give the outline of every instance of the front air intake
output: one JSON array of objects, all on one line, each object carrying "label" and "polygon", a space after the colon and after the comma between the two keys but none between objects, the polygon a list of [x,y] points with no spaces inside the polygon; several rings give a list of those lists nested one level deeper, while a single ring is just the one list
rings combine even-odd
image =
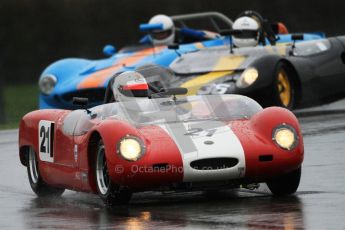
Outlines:
[{"label": "front air intake", "polygon": [[206,158],[208,159],[204,159],[193,161],[190,164],[191,167],[196,170],[220,170],[234,167],[235,166],[238,164],[239,160],[235,158]]}]

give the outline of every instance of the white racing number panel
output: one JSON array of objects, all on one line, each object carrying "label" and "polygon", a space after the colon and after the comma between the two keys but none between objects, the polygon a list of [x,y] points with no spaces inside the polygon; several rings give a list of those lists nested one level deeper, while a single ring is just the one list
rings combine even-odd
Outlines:
[{"label": "white racing number panel", "polygon": [[[184,172],[184,176],[183,181],[186,182],[207,181],[218,180],[225,180],[241,178],[245,176],[245,157],[243,148],[239,140],[230,127],[219,121],[204,121],[202,122],[187,122],[176,124],[160,125],[173,139],[177,145],[182,155]],[[210,158],[218,158],[221,157],[231,157],[236,158],[240,161],[235,167],[216,170],[196,170],[191,167],[190,163],[195,160]],[[213,144],[204,144],[210,142]]]},{"label": "white racing number panel", "polygon": [[38,145],[39,151],[39,156],[41,161],[52,162],[54,162],[54,147],[53,149],[54,143],[54,130],[55,126],[54,122],[43,120],[42,119],[39,123],[38,134],[39,138],[39,147]]}]

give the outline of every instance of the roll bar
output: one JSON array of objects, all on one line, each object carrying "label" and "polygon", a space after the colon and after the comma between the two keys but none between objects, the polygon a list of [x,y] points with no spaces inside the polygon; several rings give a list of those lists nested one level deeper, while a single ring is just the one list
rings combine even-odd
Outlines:
[{"label": "roll bar", "polygon": [[181,24],[185,25],[184,21],[197,19],[204,18],[209,18],[214,26],[218,29],[219,27],[215,21],[214,19],[217,19],[221,21],[231,29],[233,24],[233,21],[229,18],[223,14],[219,12],[202,12],[200,13],[195,13],[179,15],[175,15],[171,16],[171,17],[173,21],[183,23]]}]

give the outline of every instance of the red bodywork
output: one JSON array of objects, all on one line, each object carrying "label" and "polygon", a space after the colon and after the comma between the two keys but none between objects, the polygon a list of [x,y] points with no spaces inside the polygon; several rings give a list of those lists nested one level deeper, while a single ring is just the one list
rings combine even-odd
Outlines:
[{"label": "red bodywork", "polygon": [[[40,174],[45,182],[50,185],[79,191],[96,192],[94,169],[96,143],[101,138],[104,142],[108,167],[111,178],[116,184],[127,186],[132,189],[143,190],[157,186],[169,185],[183,182],[183,171],[179,170],[162,172],[147,172],[133,173],[132,167],[152,168],[153,165],[165,164],[179,168],[183,167],[182,157],[177,146],[168,133],[158,126],[151,125],[137,128],[123,121],[112,119],[101,120],[97,118],[90,121],[94,125],[84,135],[74,136],[65,134],[62,129],[64,118],[72,111],[62,110],[43,110],[32,112],[24,116],[20,124],[19,137],[20,157],[22,164],[26,166],[26,149],[31,146],[38,155],[39,150],[38,125],[40,120],[47,120],[55,122],[54,153],[54,163],[47,162],[39,160],[39,168]],[[250,120],[229,121],[228,124],[241,142],[245,155],[246,171],[245,178],[261,182],[273,177],[296,169],[302,164],[304,151],[303,146],[303,140],[298,122],[294,115],[288,110],[276,107],[270,107],[254,115]],[[142,139],[147,148],[142,158],[135,162],[127,161],[117,154],[116,146],[119,140],[127,135],[133,135]],[[272,141],[272,132],[274,128],[284,123],[296,129],[299,140],[297,147],[291,151],[283,150]],[[259,161],[261,155],[272,155],[273,159],[269,161]],[[74,153],[76,146],[78,150],[77,159]]]}]

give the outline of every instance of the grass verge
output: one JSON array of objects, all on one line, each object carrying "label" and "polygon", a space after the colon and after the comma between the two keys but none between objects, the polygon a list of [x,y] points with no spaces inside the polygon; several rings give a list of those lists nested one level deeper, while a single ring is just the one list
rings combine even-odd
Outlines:
[{"label": "grass verge", "polygon": [[34,85],[7,85],[4,91],[5,110],[6,118],[6,124],[0,124],[0,129],[13,129],[18,128],[20,120],[25,114],[38,108],[38,97],[39,91],[37,85],[33,84]]}]

